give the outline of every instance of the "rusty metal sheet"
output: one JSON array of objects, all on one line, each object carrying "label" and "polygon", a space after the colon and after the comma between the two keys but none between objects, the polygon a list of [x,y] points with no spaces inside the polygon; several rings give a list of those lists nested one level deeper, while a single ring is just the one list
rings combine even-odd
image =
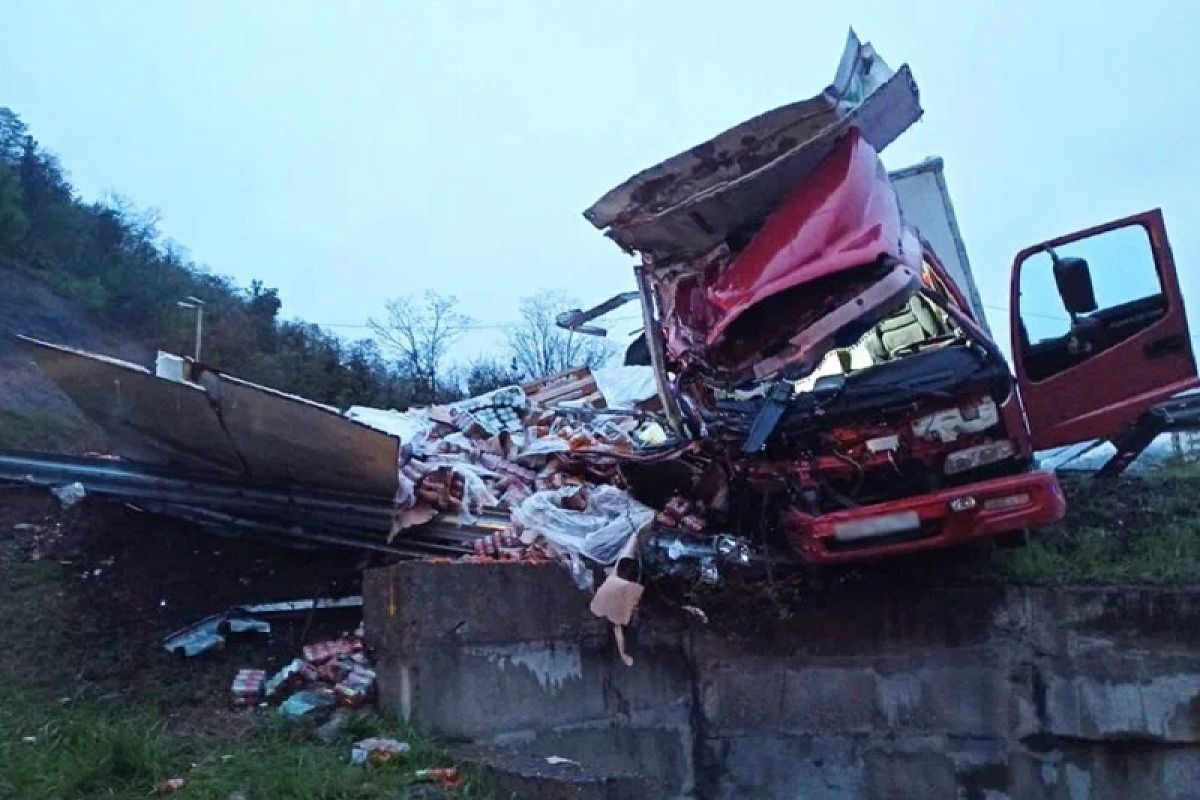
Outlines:
[{"label": "rusty metal sheet", "polygon": [[116,452],[129,459],[150,464],[180,467],[194,473],[239,477],[244,475],[243,465],[204,389],[191,383],[161,379],[139,365],[48,343],[28,337],[18,336],[21,346],[43,372],[90,418],[102,427],[111,438]]},{"label": "rusty metal sheet", "polygon": [[226,431],[236,447],[251,480],[257,483],[276,485],[305,485],[372,495],[391,497],[396,492],[400,443],[399,439],[341,415],[336,409],[210,370],[203,370],[198,379],[217,407]]},{"label": "rusty metal sheet", "polygon": [[627,250],[648,254],[660,261],[706,253],[738,230],[756,227],[829,152],[853,126],[878,152],[922,116],[916,84],[907,65],[893,71],[869,44],[862,44],[851,30],[834,82],[818,96],[769,111],[628,179],[584,212],[586,218]]}]

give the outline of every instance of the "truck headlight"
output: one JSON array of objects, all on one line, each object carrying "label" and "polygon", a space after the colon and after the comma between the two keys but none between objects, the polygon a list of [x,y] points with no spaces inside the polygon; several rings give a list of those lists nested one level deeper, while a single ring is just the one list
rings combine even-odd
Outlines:
[{"label": "truck headlight", "polygon": [[1014,443],[1010,440],[1004,439],[975,446],[952,452],[946,458],[944,464],[944,472],[949,476],[1012,457],[1016,451]]}]

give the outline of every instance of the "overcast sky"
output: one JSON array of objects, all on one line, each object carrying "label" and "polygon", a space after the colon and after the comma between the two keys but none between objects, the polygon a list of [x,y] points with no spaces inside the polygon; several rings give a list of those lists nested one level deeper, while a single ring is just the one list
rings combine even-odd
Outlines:
[{"label": "overcast sky", "polygon": [[[430,288],[455,293],[481,326],[515,320],[518,297],[541,288],[565,291],[587,304],[631,287],[630,260],[582,219],[581,210],[627,176],[759,112],[816,93],[830,81],[850,25],[894,66],[908,62],[920,87],[926,117],[883,153],[890,169],[940,154],[994,332],[1006,336],[1007,282],[1013,253],[1028,243],[1154,206],[1164,208],[1188,302],[1200,309],[1200,98],[1195,61],[1200,15],[1183,3],[858,2],[854,3],[464,2],[63,2],[6,0],[0,9],[0,103],[20,113],[43,145],[59,154],[85,199],[115,191],[162,214],[161,230],[215,272],[280,287],[284,314],[327,324],[362,325],[390,296]],[[504,331],[485,327],[464,343],[464,351],[484,349]],[[346,336],[366,335],[364,329],[337,327]]]}]

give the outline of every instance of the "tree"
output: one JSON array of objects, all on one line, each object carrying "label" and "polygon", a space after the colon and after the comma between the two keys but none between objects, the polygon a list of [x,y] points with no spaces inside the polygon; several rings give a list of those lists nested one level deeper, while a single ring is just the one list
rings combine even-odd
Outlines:
[{"label": "tree", "polygon": [[555,320],[560,310],[577,306],[572,300],[559,293],[542,292],[522,299],[520,305],[521,322],[507,334],[509,350],[514,362],[525,377],[533,379],[581,366],[595,367],[601,365],[610,357],[613,348],[602,338],[571,332],[558,327]]},{"label": "tree", "polygon": [[441,401],[456,393],[443,380],[442,368],[449,349],[470,322],[469,318],[456,310],[457,298],[428,290],[420,300],[410,295],[393,299],[386,304],[387,318],[383,323],[371,318],[368,322],[383,345],[398,356],[400,371],[414,382],[413,403],[432,403]]},{"label": "tree", "polygon": [[507,364],[494,357],[480,356],[466,366],[465,373],[465,383],[467,395],[473,397],[519,382],[519,371],[515,362]]},{"label": "tree", "polygon": [[4,164],[0,164],[0,254],[11,255],[28,232],[29,224],[22,207],[22,191],[16,173]]},{"label": "tree", "polygon": [[267,351],[274,350],[276,343],[276,324],[277,316],[282,304],[276,288],[266,288],[261,280],[252,280],[249,288],[244,291],[246,309],[254,325],[258,346]]},{"label": "tree", "polygon": [[10,165],[16,164],[20,160],[28,134],[27,126],[12,110],[6,107],[0,107],[0,161]]}]

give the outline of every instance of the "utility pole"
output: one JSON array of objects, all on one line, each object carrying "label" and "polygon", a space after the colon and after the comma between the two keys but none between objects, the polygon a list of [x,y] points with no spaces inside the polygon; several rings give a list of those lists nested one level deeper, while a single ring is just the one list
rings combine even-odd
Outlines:
[{"label": "utility pole", "polygon": [[194,360],[197,364],[201,362],[201,348],[203,324],[203,318],[205,302],[194,296],[188,296],[183,300],[176,302],[179,307],[187,309],[194,309],[196,313]]}]

